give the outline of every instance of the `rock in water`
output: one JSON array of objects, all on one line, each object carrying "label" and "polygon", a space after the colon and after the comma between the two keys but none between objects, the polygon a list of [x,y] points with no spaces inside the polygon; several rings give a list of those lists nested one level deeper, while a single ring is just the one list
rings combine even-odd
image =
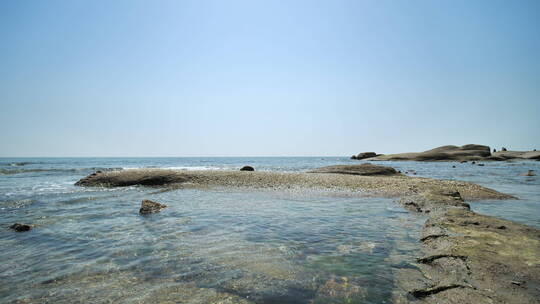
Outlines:
[{"label": "rock in water", "polygon": [[16,223],[12,225],[9,228],[15,231],[20,232],[24,232],[28,231],[32,229],[32,226],[26,224]]},{"label": "rock in water", "polygon": [[383,166],[379,166],[371,164],[367,164],[353,165],[337,165],[324,167],[313,170],[307,173],[334,173],[341,174],[362,175],[366,176],[375,175],[400,175],[394,168]]},{"label": "rock in water", "polygon": [[143,200],[139,212],[141,214],[148,214],[160,212],[161,210],[167,207],[166,205],[151,201],[152,200]]},{"label": "rock in water", "polygon": [[359,160],[369,158],[379,156],[374,152],[363,152],[353,156],[351,159],[355,159]]},{"label": "rock in water", "polygon": [[255,171],[255,169],[253,167],[249,166],[245,166],[241,168],[240,171]]},{"label": "rock in water", "polygon": [[529,170],[526,172],[521,174],[521,176],[535,176],[536,174],[535,175],[534,170]]}]

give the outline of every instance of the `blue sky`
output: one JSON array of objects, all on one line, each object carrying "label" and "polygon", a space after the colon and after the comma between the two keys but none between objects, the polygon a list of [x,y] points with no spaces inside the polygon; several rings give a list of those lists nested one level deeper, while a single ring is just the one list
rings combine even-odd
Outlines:
[{"label": "blue sky", "polygon": [[425,150],[439,145],[476,143],[520,149],[540,148],[540,1],[136,1],[4,1],[0,2],[0,156],[219,156],[350,155],[363,151],[386,153]]}]

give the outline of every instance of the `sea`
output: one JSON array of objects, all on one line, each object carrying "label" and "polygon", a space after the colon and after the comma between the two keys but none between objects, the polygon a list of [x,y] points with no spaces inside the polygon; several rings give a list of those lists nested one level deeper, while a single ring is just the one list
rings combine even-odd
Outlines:
[{"label": "sea", "polygon": [[[183,157],[179,158],[0,158],[0,303],[185,303],[196,304],[219,303],[394,303],[403,292],[395,280],[397,271],[417,267],[415,260],[420,254],[419,235],[426,217],[405,211],[393,199],[311,191],[304,193],[246,189],[163,189],[143,187],[107,188],[88,188],[73,186],[76,181],[97,170],[113,170],[143,168],[166,168],[182,170],[237,170],[247,164],[259,171],[300,172],[328,165],[362,163],[345,157]],[[392,167],[410,176],[469,181],[516,196],[518,200],[494,200],[471,202],[471,208],[475,211],[540,228],[540,177],[521,175],[531,169],[540,175],[540,161],[485,162],[479,164],[452,162],[408,162],[373,162]],[[159,213],[143,216],[138,213],[142,199],[149,199],[168,205]],[[26,223],[34,226],[30,232],[15,232],[8,228],[14,223]]]}]

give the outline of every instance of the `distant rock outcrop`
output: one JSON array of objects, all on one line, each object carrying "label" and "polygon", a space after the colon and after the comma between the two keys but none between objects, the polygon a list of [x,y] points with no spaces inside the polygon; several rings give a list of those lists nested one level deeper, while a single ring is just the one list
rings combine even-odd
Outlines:
[{"label": "distant rock outcrop", "polygon": [[422,152],[406,153],[383,155],[375,157],[369,158],[369,160],[386,161],[406,160],[409,161],[445,161],[452,160],[456,161],[471,160],[481,160],[487,157],[491,156],[490,147],[481,145],[470,144],[459,147],[450,145],[440,147]]},{"label": "distant rock outcrop", "polygon": [[253,167],[249,166],[245,166],[241,168],[240,171],[255,171],[255,169]]},{"label": "distant rock outcrop", "polygon": [[362,159],[374,157],[378,156],[379,155],[374,152],[363,152],[352,156],[351,159],[361,160]]},{"label": "distant rock outcrop", "polygon": [[160,212],[161,210],[167,207],[166,205],[162,204],[149,200],[143,200],[141,204],[141,207],[139,211],[140,214],[148,214]]},{"label": "distant rock outcrop", "polygon": [[370,164],[364,163],[366,164],[354,165],[338,165],[323,167],[308,172],[311,173],[333,173],[342,174],[361,175],[365,176],[380,175],[401,175],[393,168],[389,167]]},{"label": "distant rock outcrop", "polygon": [[540,151],[510,151],[504,150],[502,151],[496,152],[492,154],[492,158],[497,158],[497,160],[523,159],[536,160],[540,160]]}]

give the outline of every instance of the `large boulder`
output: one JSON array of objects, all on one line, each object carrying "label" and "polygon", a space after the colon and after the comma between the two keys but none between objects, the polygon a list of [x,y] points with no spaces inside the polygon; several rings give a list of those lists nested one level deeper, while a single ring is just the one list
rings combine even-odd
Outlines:
[{"label": "large boulder", "polygon": [[242,171],[255,171],[255,169],[251,166],[244,166],[239,170]]},{"label": "large boulder", "polygon": [[141,204],[141,207],[139,211],[140,214],[148,214],[160,212],[161,210],[167,207],[166,205],[162,204],[149,200],[143,200]]},{"label": "large boulder", "polygon": [[445,161],[480,160],[485,158],[491,156],[491,152],[488,146],[470,144],[459,147],[450,145],[444,146],[422,152],[406,153],[397,154],[381,155],[370,159],[372,160],[393,161],[397,160],[418,161]]},{"label": "large boulder", "polygon": [[311,173],[331,173],[342,174],[361,175],[365,176],[380,175],[400,175],[394,168],[389,167],[370,164],[364,163],[366,164],[352,165],[337,165],[324,167],[316,169],[308,172]]}]

